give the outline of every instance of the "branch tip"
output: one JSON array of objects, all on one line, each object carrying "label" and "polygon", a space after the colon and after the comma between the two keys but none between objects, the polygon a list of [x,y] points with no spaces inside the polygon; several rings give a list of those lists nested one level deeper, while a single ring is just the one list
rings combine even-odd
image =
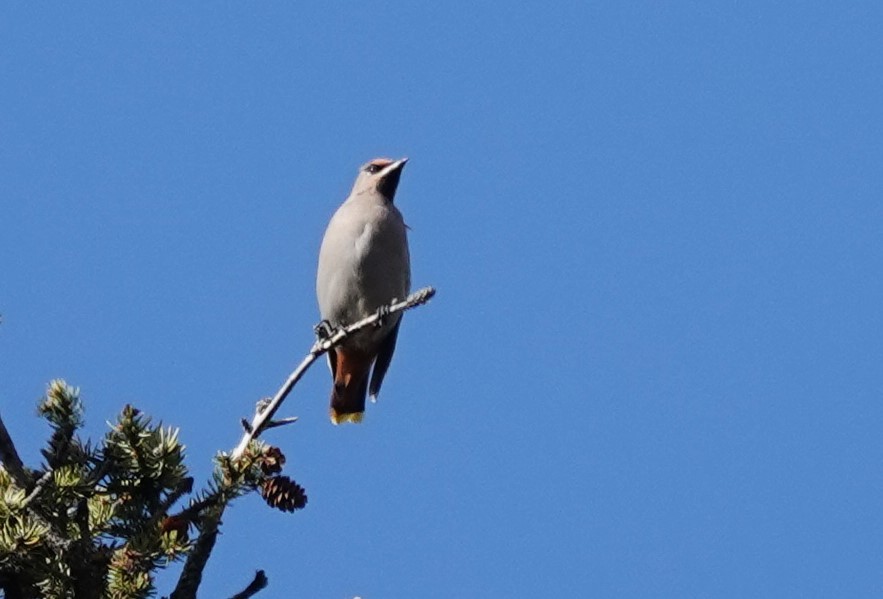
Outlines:
[{"label": "branch tip", "polygon": [[233,596],[231,599],[247,599],[258,593],[261,590],[265,588],[268,584],[268,578],[263,570],[258,570],[255,574],[254,578],[250,584],[242,591]]},{"label": "branch tip", "polygon": [[299,417],[294,416],[276,420],[272,420],[268,421],[264,427],[264,430],[269,430],[267,429],[283,426],[294,423],[298,421]]}]

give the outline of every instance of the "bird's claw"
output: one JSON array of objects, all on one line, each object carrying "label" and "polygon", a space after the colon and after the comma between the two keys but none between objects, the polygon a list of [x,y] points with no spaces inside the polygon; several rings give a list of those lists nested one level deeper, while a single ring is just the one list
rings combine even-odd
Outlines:
[{"label": "bird's claw", "polygon": [[375,326],[378,328],[383,327],[385,318],[390,314],[390,309],[388,305],[382,305],[377,310],[377,319],[375,322]]},{"label": "bird's claw", "polygon": [[314,332],[319,340],[325,340],[330,338],[334,334],[334,329],[329,321],[326,319],[318,323],[314,328]]}]

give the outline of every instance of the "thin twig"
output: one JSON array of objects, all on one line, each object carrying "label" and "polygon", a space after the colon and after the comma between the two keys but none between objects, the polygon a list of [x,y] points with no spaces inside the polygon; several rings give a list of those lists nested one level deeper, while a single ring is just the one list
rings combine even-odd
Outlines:
[{"label": "thin twig", "polygon": [[38,480],[29,494],[22,503],[22,507],[25,508],[41,493],[43,489],[53,477],[53,471],[50,467]]},{"label": "thin twig", "polygon": [[263,570],[258,570],[256,573],[254,578],[250,584],[242,591],[233,596],[231,599],[247,599],[253,596],[268,585],[268,580]]},{"label": "thin twig", "polygon": [[32,481],[31,477],[27,472],[4,423],[0,416],[0,461],[15,483],[21,489],[28,489]]},{"label": "thin twig", "polygon": [[390,304],[377,312],[345,328],[337,330],[329,337],[317,341],[313,346],[308,354],[291,374],[276,394],[264,408],[257,410],[250,424],[251,431],[247,429],[239,444],[234,450],[231,457],[234,461],[239,459],[252,440],[257,439],[266,428],[268,423],[296,384],[306,371],[320,356],[341,343],[345,338],[361,329],[374,324],[384,317],[424,304],[435,295],[435,289],[431,287],[426,287],[412,294],[404,300]]},{"label": "thin twig", "polygon": [[298,421],[298,417],[294,416],[270,421],[265,424],[264,429],[266,430],[294,423]]}]

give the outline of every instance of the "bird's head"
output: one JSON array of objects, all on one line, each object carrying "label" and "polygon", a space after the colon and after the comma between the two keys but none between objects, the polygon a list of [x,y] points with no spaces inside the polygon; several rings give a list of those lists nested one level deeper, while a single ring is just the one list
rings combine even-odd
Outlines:
[{"label": "bird's head", "polygon": [[392,202],[400,179],[402,169],[409,159],[405,158],[394,160],[385,158],[377,158],[370,161],[361,167],[353,189],[353,195],[378,192]]}]

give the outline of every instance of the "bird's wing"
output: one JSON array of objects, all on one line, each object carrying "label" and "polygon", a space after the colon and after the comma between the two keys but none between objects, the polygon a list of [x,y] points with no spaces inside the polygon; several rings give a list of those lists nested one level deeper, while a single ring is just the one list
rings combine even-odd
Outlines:
[{"label": "bird's wing", "polygon": [[401,319],[401,317],[381,343],[371,377],[369,389],[369,394],[374,401],[379,392],[385,375],[389,367],[395,348]]}]

